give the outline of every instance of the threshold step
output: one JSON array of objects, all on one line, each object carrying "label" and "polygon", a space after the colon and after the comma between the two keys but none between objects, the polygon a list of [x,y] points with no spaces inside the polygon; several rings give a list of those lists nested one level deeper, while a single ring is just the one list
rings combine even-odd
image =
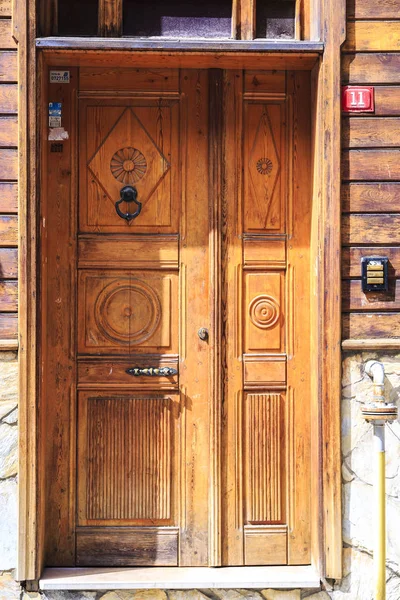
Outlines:
[{"label": "threshold step", "polygon": [[132,590],[139,589],[232,589],[238,588],[263,589],[269,588],[282,589],[307,588],[320,589],[320,577],[313,566],[261,566],[259,567],[153,567],[119,568],[46,568],[39,581],[40,590],[77,590],[88,591],[126,589]]}]

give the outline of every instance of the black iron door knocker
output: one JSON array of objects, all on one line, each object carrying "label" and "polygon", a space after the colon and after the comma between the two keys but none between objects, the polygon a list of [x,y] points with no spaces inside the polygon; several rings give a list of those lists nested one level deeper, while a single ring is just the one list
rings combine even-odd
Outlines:
[{"label": "black iron door knocker", "polygon": [[[136,188],[128,185],[123,187],[120,192],[120,199],[115,204],[115,208],[118,215],[129,222],[134,219],[140,214],[142,207],[142,203],[137,200],[137,196],[138,194]],[[132,213],[128,212],[122,212],[119,206],[123,202],[129,203],[134,202],[137,206],[136,211]]]}]

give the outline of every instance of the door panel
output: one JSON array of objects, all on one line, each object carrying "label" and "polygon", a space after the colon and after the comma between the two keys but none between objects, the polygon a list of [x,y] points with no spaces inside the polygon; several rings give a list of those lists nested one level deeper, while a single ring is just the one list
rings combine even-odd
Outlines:
[{"label": "door panel", "polygon": [[[59,566],[63,540],[68,539],[69,555],[62,565],[101,566],[191,566],[303,564],[310,563],[310,192],[309,77],[305,74],[194,70],[122,70],[119,78],[115,71],[80,69],[76,118],[77,157],[72,156],[74,145],[67,141],[68,157],[62,153],[58,159],[63,185],[57,189],[55,214],[52,207],[53,170],[44,173],[49,189],[43,211],[50,225],[41,243],[50,268],[57,273],[54,288],[44,260],[43,284],[48,300],[43,309],[50,336],[44,361],[44,396],[53,432],[62,431],[47,447],[49,469],[57,482],[47,499],[62,507],[59,530],[49,536],[48,563]],[[141,209],[134,219],[122,218],[140,207],[133,202],[119,202],[123,186],[134,186]],[[50,392],[64,384],[69,388],[54,410]],[[68,202],[70,232],[61,227],[64,202]],[[57,291],[60,272],[67,290],[68,307]],[[63,102],[66,115],[74,113],[74,91]],[[69,325],[59,329],[61,304],[64,312],[70,310]],[[56,160],[49,145],[45,160],[52,166]],[[74,189],[75,165],[79,165],[79,181]]]}]

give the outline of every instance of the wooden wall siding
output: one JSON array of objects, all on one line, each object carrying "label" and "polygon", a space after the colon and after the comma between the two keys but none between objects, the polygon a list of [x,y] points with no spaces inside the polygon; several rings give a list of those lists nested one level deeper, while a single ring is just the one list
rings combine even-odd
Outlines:
[{"label": "wooden wall siding", "polygon": [[1,0],[0,5],[0,339],[15,340],[17,333],[17,276],[18,270],[17,261],[18,225],[17,217],[18,137],[17,106],[18,101],[17,76],[17,58],[16,45],[12,35],[11,0]]},{"label": "wooden wall siding", "polygon": [[[384,338],[400,337],[400,120],[400,14],[398,0],[347,0],[347,36],[342,55],[342,83],[353,85],[375,85],[375,113],[342,116],[342,277],[343,339]],[[388,256],[390,261],[390,290],[385,294],[362,293],[360,265],[361,257],[369,255]]]}]

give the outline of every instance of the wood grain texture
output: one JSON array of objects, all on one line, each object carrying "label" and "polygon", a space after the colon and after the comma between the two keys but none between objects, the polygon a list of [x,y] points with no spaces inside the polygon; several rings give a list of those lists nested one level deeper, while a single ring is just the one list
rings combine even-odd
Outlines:
[{"label": "wood grain texture", "polygon": [[174,451],[172,432],[172,419],[171,400],[167,398],[134,398],[113,396],[107,397],[90,396],[84,399],[85,407],[81,405],[80,420],[80,445],[78,457],[80,468],[78,475],[80,524],[121,525],[137,522],[143,525],[171,524],[172,512],[172,458]]},{"label": "wood grain texture", "polygon": [[353,214],[344,216],[342,220],[342,243],[345,245],[355,245],[364,244],[369,246],[373,243],[390,245],[394,242],[398,240],[398,233],[400,225],[400,215],[396,214]]},{"label": "wood grain texture", "polygon": [[12,15],[12,0],[2,0],[1,4],[0,5],[0,16],[3,17],[11,17]]},{"label": "wood grain texture", "polygon": [[342,285],[342,305],[343,311],[378,311],[382,312],[387,311],[400,311],[400,282],[397,280],[391,280],[389,286],[389,291],[376,293],[372,292],[365,294],[362,290],[361,280],[353,280],[351,281],[344,281]]},{"label": "wood grain texture", "polygon": [[245,565],[250,565],[287,564],[287,527],[283,526],[246,526],[244,538],[245,548]]},{"label": "wood grain texture", "polygon": [[[43,326],[41,332],[41,359],[43,363],[41,386],[42,404],[41,423],[42,431],[47,432],[42,437],[43,468],[48,475],[45,479],[43,492],[46,506],[45,519],[52,522],[52,527],[45,530],[45,563],[63,566],[75,565],[75,525],[76,515],[75,480],[74,476],[76,460],[75,450],[76,396],[75,392],[76,366],[74,353],[75,341],[75,319],[71,317],[71,311],[75,304],[75,266],[76,206],[74,200],[76,193],[74,144],[77,116],[75,99],[77,80],[77,70],[70,69],[71,84],[50,84],[46,93],[48,102],[61,102],[63,109],[63,124],[71,137],[63,142],[63,152],[51,153],[51,144],[43,144],[42,164],[41,221],[41,256],[48,260],[41,260],[41,310]],[[48,130],[47,114],[43,114],[41,135],[47,138]]]},{"label": "wood grain texture", "polygon": [[400,183],[352,183],[342,185],[342,212],[373,213],[389,213],[400,212]]},{"label": "wood grain texture", "polygon": [[3,246],[18,246],[18,220],[16,216],[0,215],[0,244]]},{"label": "wood grain texture", "polygon": [[38,5],[38,21],[39,35],[44,36],[50,36],[58,34],[58,22],[59,18],[58,11],[58,0],[39,0]]},{"label": "wood grain texture", "polygon": [[0,248],[0,279],[16,279],[18,275],[18,252],[16,248]]},{"label": "wood grain texture", "polygon": [[344,119],[342,125],[342,148],[395,147],[399,145],[399,139],[398,135],[400,123],[400,118],[392,117],[378,118],[354,118]]},{"label": "wood grain texture", "polygon": [[284,474],[285,453],[282,434],[284,430],[283,417],[283,399],[281,394],[247,394],[245,399],[246,413],[244,434],[245,442],[245,462],[246,484],[245,498],[246,514],[246,523],[254,524],[282,522],[284,518],[283,507],[283,498],[284,490],[283,486]]},{"label": "wood grain texture", "polygon": [[17,53],[12,51],[0,51],[0,82],[16,82],[18,77],[17,72]]},{"label": "wood grain texture", "polygon": [[0,179],[9,180],[18,180],[18,153],[16,149],[6,149],[2,148],[4,149],[0,149]]},{"label": "wood grain texture", "polygon": [[133,566],[178,566],[177,560],[179,535],[177,529],[135,528],[126,528],[122,531],[118,528],[110,528],[106,530],[102,527],[86,527],[77,529],[77,566],[95,566],[102,567],[106,565],[118,567]]},{"label": "wood grain texture", "polygon": [[385,256],[389,258],[390,277],[395,278],[400,278],[400,247],[382,246],[378,247],[374,246],[366,246],[364,247],[344,247],[342,251],[342,277],[347,279],[361,276],[361,258],[365,256]]},{"label": "wood grain texture", "polygon": [[353,312],[355,313],[344,314],[342,320],[343,339],[353,339],[386,338],[391,339],[400,337],[400,313],[377,313]]},{"label": "wood grain texture", "polygon": [[0,146],[12,147],[12,146],[16,147],[18,143],[18,122],[17,117],[0,117]]},{"label": "wood grain texture", "polygon": [[0,100],[1,112],[4,114],[10,114],[17,113],[18,107],[18,88],[16,84],[2,84],[0,87]]},{"label": "wood grain texture", "polygon": [[342,165],[342,176],[344,180],[375,181],[395,181],[400,179],[400,149],[382,150],[377,150],[367,149],[365,150],[349,150],[343,152]]},{"label": "wood grain texture", "polygon": [[373,84],[377,83],[394,85],[400,83],[400,55],[395,53],[361,53],[355,53],[343,54],[342,59],[342,82],[345,84]]},{"label": "wood grain texture", "polygon": [[18,185],[15,183],[10,183],[0,182],[0,213],[16,213],[18,209]]},{"label": "wood grain texture", "polygon": [[400,48],[400,21],[391,21],[387,20],[379,21],[351,21],[347,23],[347,34],[346,41],[343,47],[343,51],[356,51],[360,52],[369,51],[374,51],[378,52],[385,51],[398,51]]},{"label": "wood grain texture", "polygon": [[[12,23],[10,19],[0,19],[0,49],[16,49],[16,43],[12,36],[12,26],[11,28]],[[1,13],[0,11],[0,16],[2,16]]]},{"label": "wood grain texture", "polygon": [[0,283],[0,312],[8,312],[17,311],[18,307],[18,286],[17,282],[13,281],[7,281],[2,280]]},{"label": "wood grain texture", "polygon": [[347,0],[347,15],[349,19],[387,19],[385,20],[394,19],[398,19],[399,15],[399,9],[397,0],[380,0],[378,3],[373,0]]},{"label": "wood grain texture", "polygon": [[98,92],[101,90],[114,92],[119,91],[130,91],[155,93],[156,92],[179,92],[179,73],[178,69],[159,69],[119,68],[111,66],[107,68],[96,67],[98,68],[82,67],[79,74],[80,90]]},{"label": "wood grain texture", "polygon": [[240,8],[240,39],[245,40],[253,40],[255,36],[256,26],[256,0],[240,0],[239,4]]},{"label": "wood grain texture", "polygon": [[122,0],[99,0],[98,19],[98,35],[105,37],[119,37],[122,33]]},{"label": "wood grain texture", "polygon": [[0,313],[0,340],[12,340],[17,339],[18,325],[18,317],[17,313]]}]

